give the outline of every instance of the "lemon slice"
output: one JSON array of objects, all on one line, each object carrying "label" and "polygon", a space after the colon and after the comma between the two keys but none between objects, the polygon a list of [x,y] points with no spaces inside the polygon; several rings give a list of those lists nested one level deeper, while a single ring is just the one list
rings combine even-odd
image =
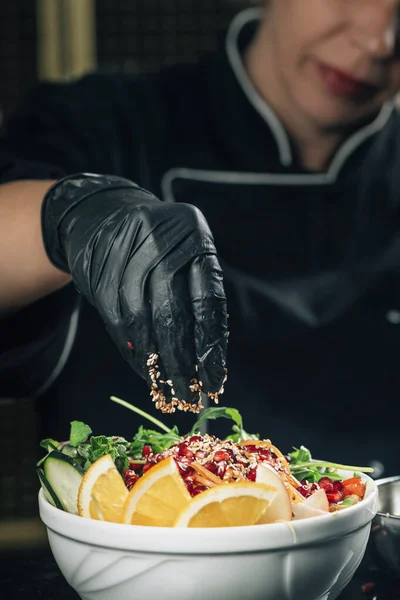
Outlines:
[{"label": "lemon slice", "polygon": [[128,524],[171,527],[182,510],[186,508],[191,501],[191,497],[181,476],[173,458],[170,457],[161,461],[150,469],[135,483],[126,500],[123,512],[122,522]]},{"label": "lemon slice", "polygon": [[256,524],[273,501],[278,491],[276,487],[260,483],[246,482],[237,482],[214,487],[203,492],[192,499],[189,505],[182,510],[175,522],[176,527],[208,528],[213,527],[247,526]]},{"label": "lemon slice", "polygon": [[81,516],[94,519],[119,523],[121,522],[122,511],[128,492],[123,479],[115,466],[114,462],[109,454],[102,457],[92,464],[83,477],[78,494],[78,514]]}]

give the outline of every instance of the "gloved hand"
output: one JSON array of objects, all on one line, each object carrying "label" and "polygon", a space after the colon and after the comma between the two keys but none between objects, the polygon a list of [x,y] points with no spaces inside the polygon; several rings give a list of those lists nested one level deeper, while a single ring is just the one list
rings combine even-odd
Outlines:
[{"label": "gloved hand", "polygon": [[165,203],[130,181],[119,177],[87,174],[78,174],[61,179],[46,194],[42,207],[42,229],[45,248],[50,261],[58,268],[71,274],[76,288],[98,311],[108,331],[124,357],[139,374],[148,380],[154,403],[164,412],[174,412],[176,408],[198,412],[201,390],[216,399],[226,378],[227,310],[221,269],[217,259],[212,235],[203,214],[192,205]]}]

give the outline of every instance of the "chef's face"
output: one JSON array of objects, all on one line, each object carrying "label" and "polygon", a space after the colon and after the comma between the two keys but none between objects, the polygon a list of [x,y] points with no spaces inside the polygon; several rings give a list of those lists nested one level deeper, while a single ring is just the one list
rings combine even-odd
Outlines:
[{"label": "chef's face", "polygon": [[384,102],[395,95],[400,89],[400,39],[398,23],[400,15],[400,0],[267,0],[266,17],[262,26],[285,92],[291,95],[292,104],[321,126],[329,128],[346,127],[366,119],[376,113]]}]

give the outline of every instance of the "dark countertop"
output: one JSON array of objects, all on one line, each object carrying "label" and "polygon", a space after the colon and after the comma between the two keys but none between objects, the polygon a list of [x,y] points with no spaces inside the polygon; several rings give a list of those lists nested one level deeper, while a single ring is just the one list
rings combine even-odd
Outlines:
[{"label": "dark countertop", "polygon": [[[0,553],[0,582],[1,598],[12,600],[79,600],[79,596],[71,589],[62,576],[48,548],[40,549]],[[395,580],[378,569],[367,555],[353,579],[340,597],[340,600],[400,600],[400,580]]]}]

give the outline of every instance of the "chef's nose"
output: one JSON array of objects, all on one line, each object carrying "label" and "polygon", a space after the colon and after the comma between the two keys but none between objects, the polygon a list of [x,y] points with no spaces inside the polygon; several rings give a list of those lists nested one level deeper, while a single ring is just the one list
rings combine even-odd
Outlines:
[{"label": "chef's nose", "polygon": [[358,3],[358,9],[353,12],[353,24],[352,33],[354,43],[360,47],[365,52],[375,58],[383,60],[390,58],[394,55],[397,43],[399,24],[399,0],[363,0],[363,3]]}]

